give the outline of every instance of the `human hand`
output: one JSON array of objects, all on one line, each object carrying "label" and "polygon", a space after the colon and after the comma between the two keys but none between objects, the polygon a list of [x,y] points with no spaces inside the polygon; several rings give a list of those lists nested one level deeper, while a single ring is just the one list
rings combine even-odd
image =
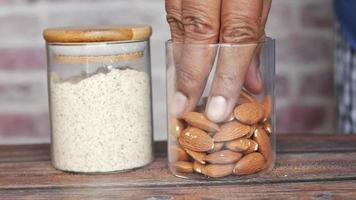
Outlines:
[{"label": "human hand", "polygon": [[[193,44],[211,44],[218,43],[241,44],[251,43],[248,45],[242,45],[241,48],[220,48],[217,63],[217,67],[205,111],[206,116],[211,120],[215,122],[220,122],[225,120],[231,113],[237,102],[242,85],[251,92],[256,94],[261,92],[262,88],[262,81],[258,65],[259,46],[256,44],[265,37],[265,27],[272,0],[206,0],[202,1],[194,0],[166,0],[166,4],[167,20],[170,26],[171,32],[173,42]],[[214,61],[216,52],[211,48],[206,48],[202,45],[185,45],[183,44],[181,48],[175,51],[174,56],[177,74],[177,91],[175,95],[175,114],[178,115],[188,111],[194,110],[202,94]]]}]

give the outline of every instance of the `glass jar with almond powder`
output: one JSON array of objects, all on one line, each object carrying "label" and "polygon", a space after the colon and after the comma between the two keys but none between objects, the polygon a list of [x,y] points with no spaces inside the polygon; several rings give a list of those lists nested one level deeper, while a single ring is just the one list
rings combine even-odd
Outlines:
[{"label": "glass jar with almond powder", "polygon": [[131,25],[127,26],[99,27],[84,27],[50,28],[45,30],[43,34],[46,41],[48,65],[48,85],[51,131],[51,154],[53,166],[60,170],[85,173],[97,173],[128,170],[145,166],[153,160],[152,139],[151,85],[150,66],[150,49],[149,40],[151,33],[151,27],[146,25]]},{"label": "glass jar with almond powder", "polygon": [[[235,44],[200,44],[178,43],[170,41],[166,42],[167,62],[168,136],[168,159],[170,171],[175,175],[182,178],[235,180],[234,179],[254,177],[269,171],[273,168],[275,161],[275,144],[274,85],[274,40],[266,37],[265,41],[257,43]],[[212,101],[213,92],[224,94],[229,97],[225,115],[223,119],[217,119],[214,113],[220,104],[222,97],[218,97],[218,104],[213,104],[213,110],[208,106]],[[251,66],[260,71],[260,78],[262,83],[259,89],[245,87]],[[235,71],[220,70],[224,67],[229,67]],[[237,95],[231,97],[231,93]],[[253,90],[254,94],[248,90]]]}]

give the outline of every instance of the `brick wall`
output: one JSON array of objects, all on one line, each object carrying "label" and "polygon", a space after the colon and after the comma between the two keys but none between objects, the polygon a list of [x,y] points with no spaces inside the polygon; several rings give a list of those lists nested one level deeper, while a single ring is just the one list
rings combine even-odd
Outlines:
[{"label": "brick wall", "polygon": [[[155,106],[155,139],[165,139],[165,110],[163,104],[165,100],[164,77],[165,72],[164,55],[164,41],[169,38],[168,26],[165,21],[164,5],[163,0],[152,0],[148,1],[140,0],[121,1],[97,0],[0,0],[0,143],[44,142],[49,140],[48,112],[46,84],[46,69],[44,44],[41,34],[43,28],[53,26],[85,25],[131,23],[144,23],[153,24],[154,34],[152,38],[152,66],[154,82],[154,100],[158,106]],[[298,132],[302,131],[325,132],[331,132],[335,130],[334,94],[332,82],[333,76],[332,59],[333,17],[330,0],[274,0],[267,31],[271,36],[277,38],[277,91],[278,97],[277,106],[278,132]]]},{"label": "brick wall", "polygon": [[277,130],[280,132],[299,132],[303,131],[318,132],[332,132],[336,130],[335,103],[333,81],[333,31],[334,19],[331,0],[274,0],[267,31],[271,35],[277,38],[276,62],[277,72]]}]

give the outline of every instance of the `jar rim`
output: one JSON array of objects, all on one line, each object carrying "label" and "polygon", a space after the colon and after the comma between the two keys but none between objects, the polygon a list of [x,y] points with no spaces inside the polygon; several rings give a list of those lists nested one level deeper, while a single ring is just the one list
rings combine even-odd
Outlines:
[{"label": "jar rim", "polygon": [[62,27],[48,28],[43,31],[43,36],[47,43],[72,44],[99,43],[106,42],[124,42],[141,41],[148,40],[152,33],[152,29],[150,25],[118,25],[116,26],[90,26],[68,27]]},{"label": "jar rim", "polygon": [[196,46],[217,47],[240,47],[254,45],[264,44],[269,42],[273,42],[276,40],[270,37],[265,37],[264,39],[260,41],[251,42],[247,42],[229,43],[212,43],[208,44],[198,43],[192,43],[176,42],[171,40],[171,39],[166,41],[166,45],[181,45]]}]

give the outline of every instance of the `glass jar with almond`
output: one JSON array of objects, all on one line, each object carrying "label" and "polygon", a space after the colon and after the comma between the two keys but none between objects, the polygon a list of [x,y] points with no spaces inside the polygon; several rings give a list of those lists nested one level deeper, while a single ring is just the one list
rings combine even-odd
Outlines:
[{"label": "glass jar with almond", "polygon": [[274,58],[275,44],[273,39],[267,38],[263,41],[258,43],[238,44],[197,44],[177,43],[170,41],[166,42],[167,62],[167,89],[168,131],[168,153],[169,169],[175,175],[183,178],[230,179],[254,177],[258,174],[265,173],[273,168],[275,161],[275,135],[274,126],[275,122],[274,107],[274,80],[275,68]]}]

